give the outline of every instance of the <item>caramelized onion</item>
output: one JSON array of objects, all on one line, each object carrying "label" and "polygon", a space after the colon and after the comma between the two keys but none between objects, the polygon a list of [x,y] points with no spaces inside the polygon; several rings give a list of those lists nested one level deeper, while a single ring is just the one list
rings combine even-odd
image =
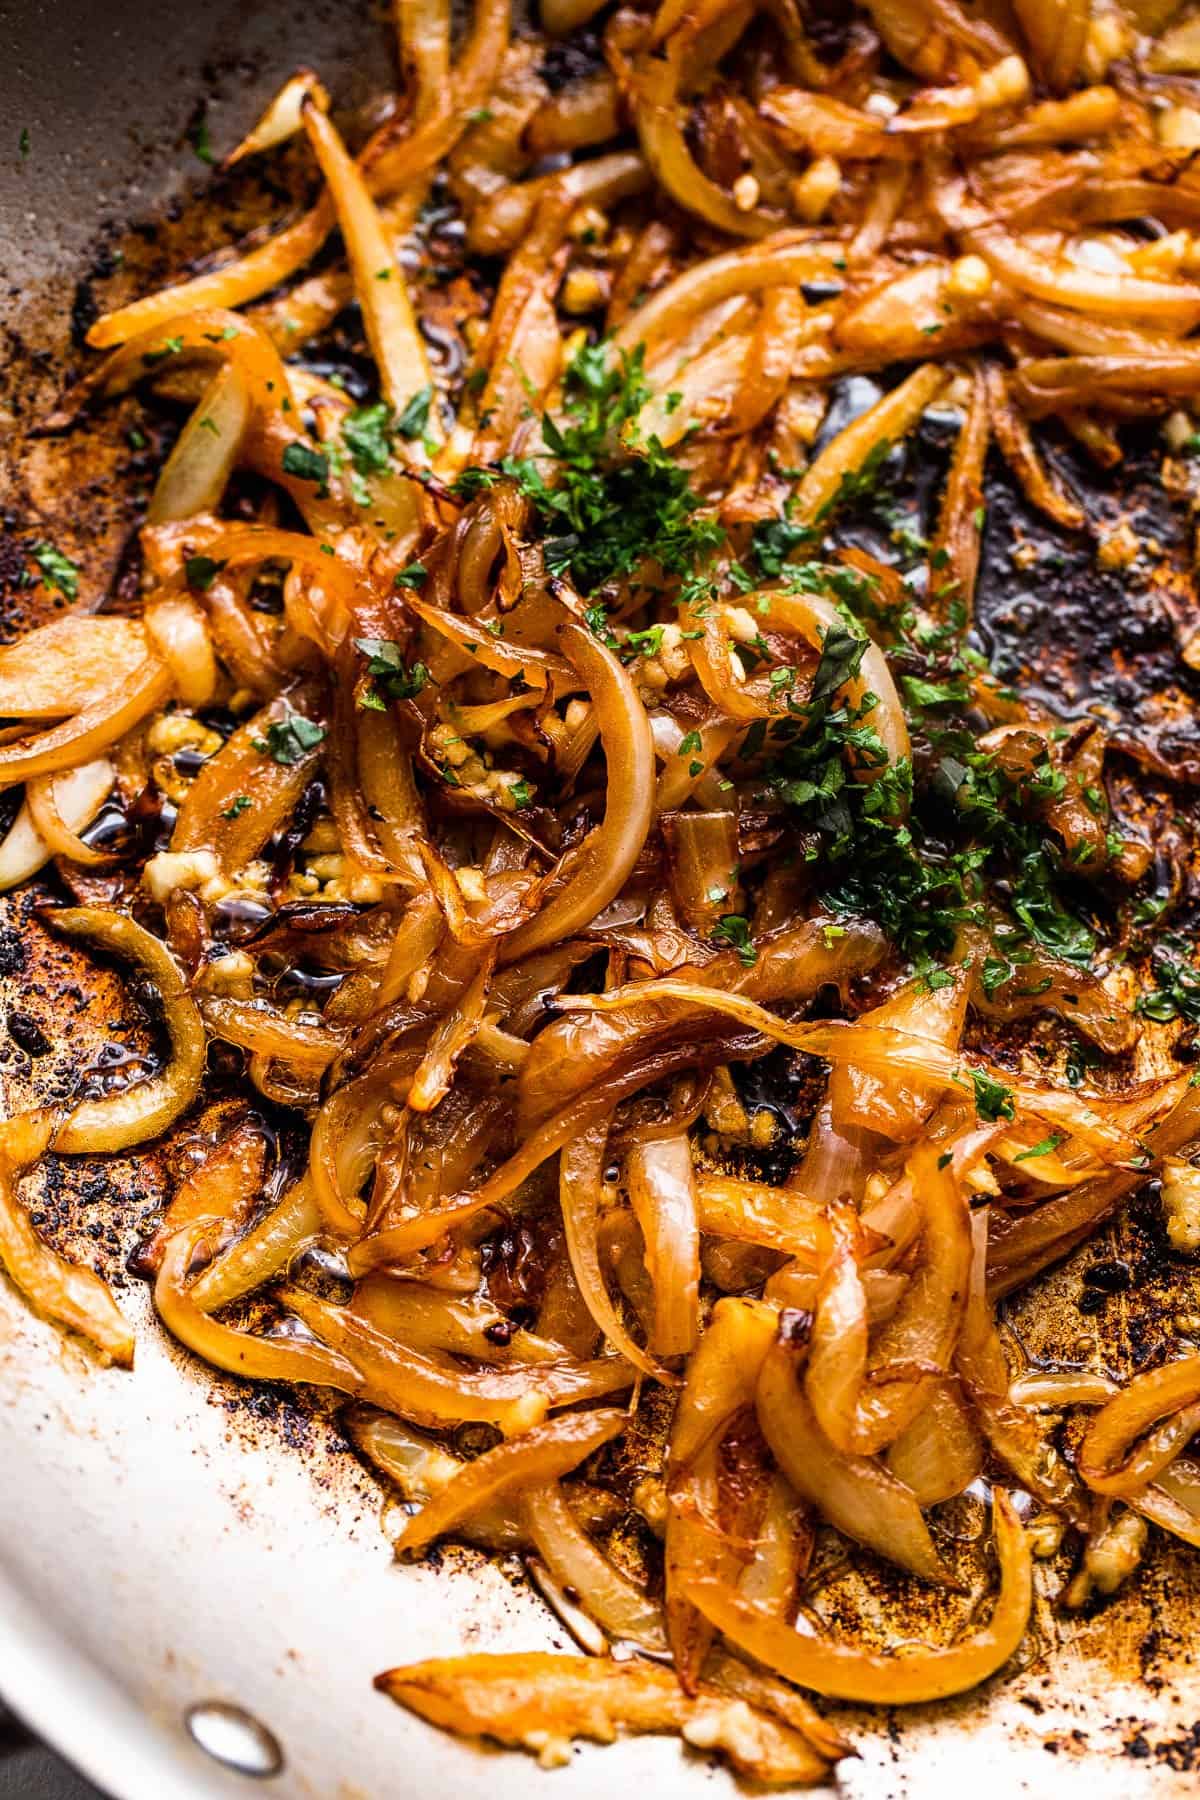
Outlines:
[{"label": "caramelized onion", "polygon": [[558,630],[561,648],[587,689],[594,705],[608,770],[608,791],[603,822],[590,834],[572,860],[570,872],[534,917],[506,940],[501,956],[507,963],[568,936],[591,921],[622,889],[648,836],[653,814],[655,785],[653,747],[645,712],[626,669],[584,626],[569,618]]},{"label": "caramelized onion", "polygon": [[1017,1648],[1025,1632],[1033,1601],[1032,1560],[1025,1534],[1007,1494],[998,1489],[993,1492],[994,1529],[1002,1582],[989,1623],[956,1644],[936,1648],[923,1646],[892,1656],[796,1631],[718,1584],[696,1581],[689,1590],[693,1601],[740,1650],[799,1685],[835,1698],[868,1703],[917,1704],[967,1691],[1000,1669]]},{"label": "caramelized onion", "polygon": [[25,801],[0,846],[0,889],[8,889],[31,877],[55,854],[93,865],[106,859],[83,843],[76,834],[96,817],[111,790],[114,777],[113,765],[105,758],[99,758],[56,776],[36,778],[29,783]]},{"label": "caramelized onion", "polygon": [[172,680],[164,663],[154,656],[146,656],[122,684],[103,692],[68,720],[32,738],[0,747],[0,787],[10,786],[33,778],[77,767],[96,759],[169,697]]},{"label": "caramelized onion", "polygon": [[55,1136],[55,1149],[64,1154],[120,1151],[151,1140],[167,1129],[196,1098],[202,1077],[206,1046],[202,1018],[170,953],[160,940],[126,916],[94,907],[60,908],[47,915],[56,930],[133,962],[150,981],[161,1001],[172,1057],[166,1070],[121,1092],[76,1104]]},{"label": "caramelized onion", "polygon": [[1093,1491],[1124,1496],[1133,1494],[1157,1478],[1200,1427],[1200,1355],[1193,1355],[1135,1376],[1123,1390],[1108,1400],[1091,1420],[1080,1446],[1078,1464],[1080,1475]]},{"label": "caramelized onion", "polygon": [[[789,1344],[781,1340],[765,1355],[756,1392],[757,1415],[766,1441],[793,1487],[843,1533],[930,1582],[945,1583],[948,1578],[911,1491],[870,1458],[840,1453],[820,1430],[798,1377],[797,1356]],[[699,1604],[693,1590],[692,1604]]]},{"label": "caramelized onion", "polygon": [[646,1260],[655,1296],[655,1313],[651,1344],[660,1356],[686,1355],[694,1348],[698,1332],[698,1295],[700,1271],[699,1230],[695,1179],[690,1148],[686,1137],[669,1137],[639,1144],[630,1154],[627,1166],[631,1205],[642,1229],[646,1247]]},{"label": "caramelized onion", "polygon": [[[577,1596],[584,1609],[612,1637],[660,1654],[667,1649],[659,1608],[595,1546],[575,1518],[561,1488],[555,1483],[533,1487],[523,1496],[522,1509],[530,1539],[557,1582]],[[618,1415],[614,1432],[626,1423],[623,1415]]]},{"label": "caramelized onion", "polygon": [[[564,1415],[535,1427],[464,1465],[460,1473],[411,1519],[396,1543],[397,1555],[420,1551],[477,1511],[522,1488],[537,1490],[568,1472],[617,1434],[626,1424],[624,1413],[610,1410]],[[536,1492],[526,1495],[526,1508],[538,1498]]]},{"label": "caramelized onion", "polygon": [[0,1261],[6,1273],[38,1312],[89,1339],[104,1360],[131,1367],[134,1354],[134,1335],[104,1282],[89,1268],[67,1261],[40,1239],[15,1191],[18,1176],[44,1153],[54,1134],[54,1116],[45,1111],[20,1114],[0,1125]]},{"label": "caramelized onion", "polygon": [[829,1764],[800,1733],[743,1704],[739,1707],[720,1694],[683,1695],[672,1673],[640,1658],[619,1662],[612,1659],[542,1653],[480,1654],[407,1665],[379,1675],[376,1687],[431,1722],[469,1737],[489,1736],[546,1757],[575,1736],[610,1744],[621,1732],[661,1732],[679,1729],[696,1746],[723,1751],[738,1772],[755,1781],[801,1787],[825,1779]]}]

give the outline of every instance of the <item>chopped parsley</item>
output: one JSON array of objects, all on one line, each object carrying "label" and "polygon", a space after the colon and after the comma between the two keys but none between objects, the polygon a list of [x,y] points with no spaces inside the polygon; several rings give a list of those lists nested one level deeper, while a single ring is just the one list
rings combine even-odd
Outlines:
[{"label": "chopped parsley", "polygon": [[200,592],[206,592],[226,565],[224,561],[217,561],[206,555],[193,555],[185,559],[184,572],[188,587]]},{"label": "chopped parsley", "polygon": [[981,1070],[971,1070],[971,1076],[976,1110],[979,1117],[986,1122],[1008,1121],[1014,1118],[1015,1112],[1011,1090],[1002,1083]]},{"label": "chopped parsley", "polygon": [[407,439],[412,440],[422,438],[427,430],[433,393],[432,387],[425,386],[412,396],[396,417],[394,429]]},{"label": "chopped parsley", "polygon": [[342,438],[357,473],[364,477],[385,471],[390,466],[394,427],[390,410],[385,402],[357,407],[347,414],[342,429]]},{"label": "chopped parsley", "polygon": [[728,914],[720,918],[714,926],[711,935],[713,942],[729,946],[736,949],[743,964],[749,968],[757,961],[758,952],[753,942],[748,919],[740,914]]},{"label": "chopped parsley", "polygon": [[385,710],[388,701],[412,699],[423,690],[429,678],[429,671],[422,662],[406,665],[401,646],[391,640],[355,639],[355,647],[367,660],[367,673],[372,679],[372,685],[364,691],[359,704],[367,710]]},{"label": "chopped parsley", "polygon": [[1051,1154],[1058,1149],[1065,1140],[1064,1136],[1060,1134],[1051,1134],[1032,1147],[1016,1155],[1014,1161],[1018,1163],[1023,1161],[1036,1159]]},{"label": "chopped parsley", "polygon": [[1134,1011],[1156,1022],[1165,1023],[1181,1020],[1191,1024],[1200,1023],[1200,970],[1165,952],[1156,955],[1154,971],[1157,983],[1155,990],[1137,997]]},{"label": "chopped parsley", "polygon": [[784,517],[756,522],[751,533],[751,549],[764,575],[771,577],[779,576],[791,551],[813,540],[810,528],[796,524]]},{"label": "chopped parsley", "polygon": [[275,762],[284,766],[293,766],[326,738],[326,730],[299,712],[289,711],[284,718],[269,724],[263,738],[253,740],[255,748],[270,755]]},{"label": "chopped parsley", "polygon": [[[640,348],[631,355],[602,343],[579,348],[564,375],[564,416],[560,422],[544,413],[541,427],[548,455],[504,459],[498,468],[532,501],[542,530],[545,565],[551,574],[566,575],[587,595],[611,580],[629,576],[645,564],[657,564],[667,576],[689,576],[725,541],[724,527],[705,513],[685,471],[671,459],[656,436],[642,438],[637,431],[638,414],[650,396]],[[467,469],[454,486],[459,498],[469,498],[499,477],[492,471]]]},{"label": "chopped parsley", "polygon": [[48,541],[42,540],[29,546],[29,553],[36,564],[46,585],[62,593],[65,598],[72,601],[78,597],[79,578],[80,570],[78,565]]},{"label": "chopped parsley", "polygon": [[221,816],[227,820],[233,820],[237,818],[244,812],[249,809],[252,803],[250,797],[244,794],[238,794],[227,808],[222,809]]},{"label": "chopped parsley", "polygon": [[397,572],[393,578],[393,586],[398,589],[417,589],[426,581],[428,572],[425,565],[419,561],[413,561]]},{"label": "chopped parsley", "polygon": [[286,473],[318,485],[322,498],[327,493],[330,464],[328,456],[299,441],[292,441],[284,449],[282,455],[282,469]]},{"label": "chopped parsley", "polygon": [[216,161],[212,146],[206,109],[202,107],[195,118],[188,135],[190,145],[196,157],[211,167]]},{"label": "chopped parsley", "polygon": [[141,361],[146,367],[153,367],[167,358],[180,353],[183,349],[183,338],[177,334],[166,338],[159,348],[143,353]]}]

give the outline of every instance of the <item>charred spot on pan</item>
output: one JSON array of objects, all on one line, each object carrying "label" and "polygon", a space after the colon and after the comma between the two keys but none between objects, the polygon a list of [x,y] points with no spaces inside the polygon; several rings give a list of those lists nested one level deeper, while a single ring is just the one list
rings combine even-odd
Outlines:
[{"label": "charred spot on pan", "polygon": [[31,1057],[41,1057],[47,1055],[53,1046],[35,1018],[28,1013],[15,1009],[10,1009],[7,1018],[8,1033],[15,1043]]}]

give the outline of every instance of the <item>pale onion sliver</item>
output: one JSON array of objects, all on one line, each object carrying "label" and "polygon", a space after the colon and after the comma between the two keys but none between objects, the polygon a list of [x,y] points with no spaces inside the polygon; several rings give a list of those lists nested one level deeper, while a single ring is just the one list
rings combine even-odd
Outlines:
[{"label": "pale onion sliver", "polygon": [[[102,757],[57,776],[54,781],[54,797],[59,814],[70,830],[77,833],[89,825],[99,812],[113,785],[114,771],[107,758]],[[6,891],[28,879],[49,861],[52,853],[34,824],[27,801],[23,802],[12,827],[0,845],[0,891]]]}]

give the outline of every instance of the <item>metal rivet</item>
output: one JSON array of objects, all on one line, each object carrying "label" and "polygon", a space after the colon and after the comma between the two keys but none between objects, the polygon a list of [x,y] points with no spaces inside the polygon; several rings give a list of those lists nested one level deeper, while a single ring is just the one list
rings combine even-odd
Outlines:
[{"label": "metal rivet", "polygon": [[196,1744],[215,1760],[240,1773],[257,1778],[268,1778],[279,1774],[284,1764],[283,1752],[275,1736],[259,1721],[244,1709],[228,1703],[214,1701],[196,1704],[186,1712],[185,1721],[189,1733]]}]

